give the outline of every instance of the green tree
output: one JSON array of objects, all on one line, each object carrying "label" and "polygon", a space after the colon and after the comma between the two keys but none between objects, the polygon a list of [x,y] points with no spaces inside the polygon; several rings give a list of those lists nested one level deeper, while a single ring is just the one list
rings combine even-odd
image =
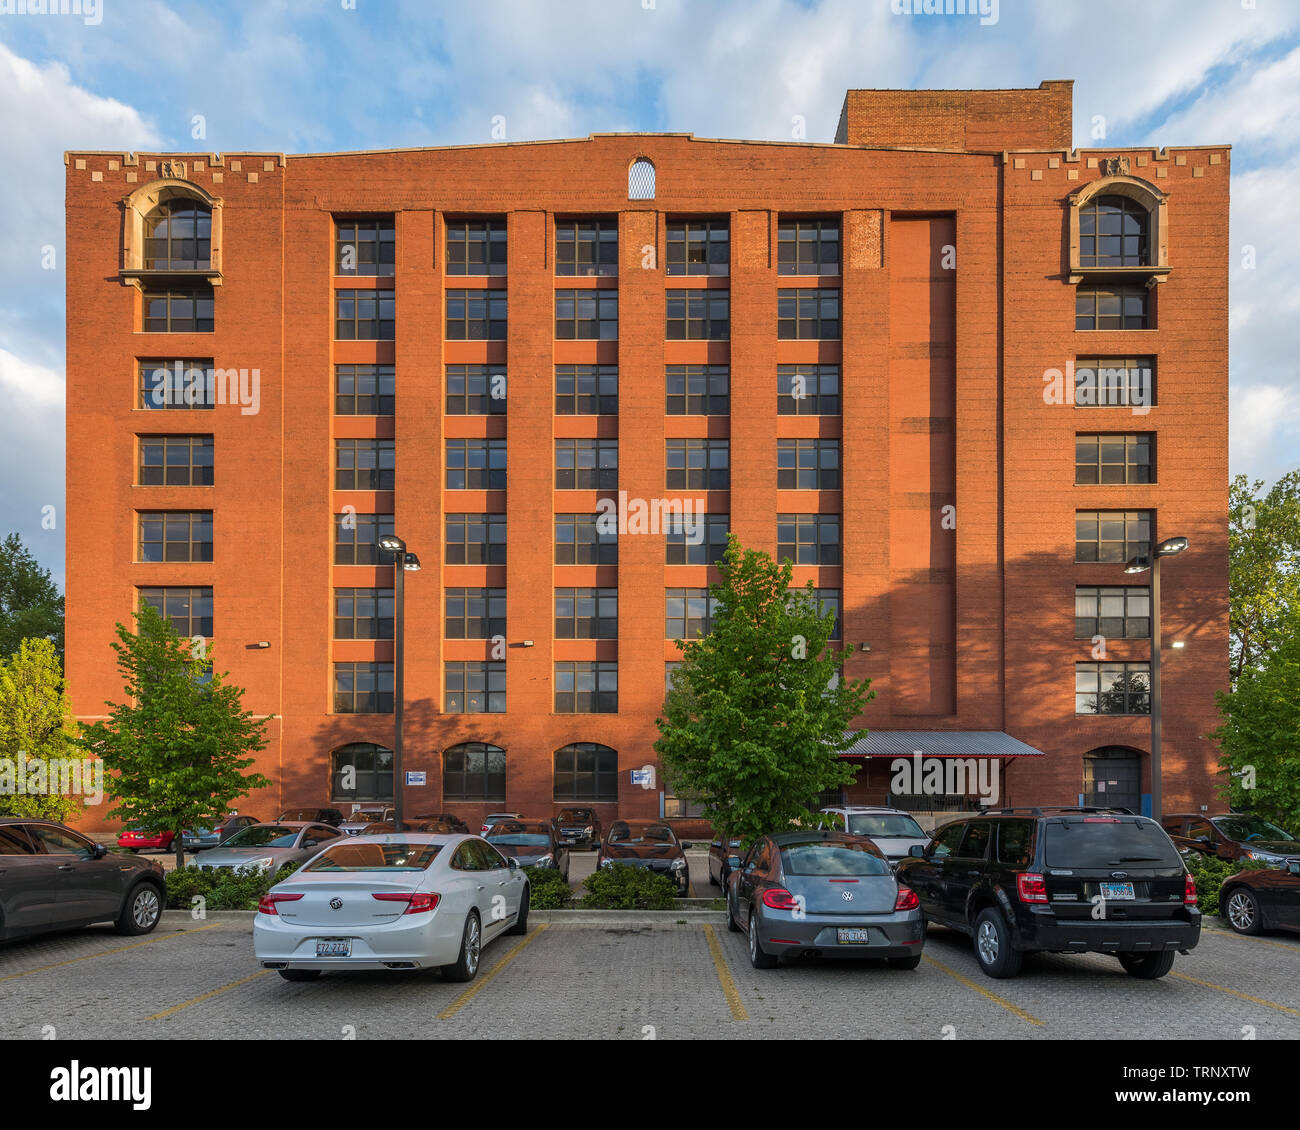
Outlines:
[{"label": "green tree", "polygon": [[1251,482],[1245,475],[1237,475],[1230,484],[1229,565],[1230,613],[1230,675],[1234,686],[1245,670],[1257,664],[1282,641],[1282,627],[1300,607],[1300,469],[1283,475],[1265,495],[1262,481]]},{"label": "green tree", "polygon": [[823,790],[852,782],[854,770],[837,756],[855,740],[846,733],[871,696],[869,681],[844,680],[842,654],[827,647],[834,623],[834,611],[821,612],[811,583],[804,589],[791,591],[792,565],[787,561],[777,566],[767,554],[745,549],[729,535],[727,552],[718,567],[723,580],[709,589],[716,603],[711,633],[699,640],[676,643],[683,656],[665,701],[655,746],[674,792],[703,804],[703,815],[722,837],[746,840],[808,820],[808,809]]},{"label": "green tree", "polygon": [[91,752],[101,756],[112,775],[105,784],[117,807],[108,814],[150,832],[174,831],[177,866],[183,865],[182,829],[211,825],[225,816],[233,800],[271,783],[263,775],[242,773],[254,762],[253,754],[266,747],[265,720],[242,708],[243,689],[227,684],[201,649],[178,637],[172,623],[146,604],[136,616],[136,633],[119,623],[116,627],[118,641],[112,645],[123,680],[126,700],[119,704],[110,702],[108,719],[87,727],[81,741]]},{"label": "green tree", "polygon": [[1236,807],[1245,808],[1286,828],[1294,834],[1300,827],[1300,608],[1293,608],[1289,616],[1273,624],[1276,646],[1242,670],[1232,691],[1217,695],[1222,724],[1212,735],[1218,741],[1221,753],[1220,764],[1230,771],[1225,797]]},{"label": "green tree", "polygon": [[62,656],[64,644],[64,598],[59,594],[48,570],[40,567],[17,533],[11,533],[0,544],[0,657],[15,654],[24,639],[48,639],[54,642],[57,655]]},{"label": "green tree", "polygon": [[[55,790],[56,783],[67,783],[68,779],[56,766],[72,758],[81,759],[81,750],[74,746],[75,727],[64,691],[61,666],[52,640],[42,639],[22,639],[15,653],[7,658],[0,656],[0,756],[5,762],[0,774],[0,815],[42,818],[65,822],[85,801]],[[32,781],[47,781],[47,788],[32,792]],[[27,792],[16,792],[20,779],[29,782]],[[26,759],[26,770],[18,768],[20,759]]]}]

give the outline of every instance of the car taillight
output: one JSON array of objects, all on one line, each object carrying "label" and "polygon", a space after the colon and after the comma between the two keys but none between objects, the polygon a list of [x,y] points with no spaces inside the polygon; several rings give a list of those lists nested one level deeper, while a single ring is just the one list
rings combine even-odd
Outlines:
[{"label": "car taillight", "polygon": [[272,893],[261,895],[256,913],[270,915],[278,915],[276,903],[281,902],[296,901],[304,898],[303,893]]},{"label": "car taillight", "polygon": [[409,914],[429,912],[436,908],[440,900],[440,895],[435,893],[374,892],[371,897],[377,900],[382,901],[404,902],[408,904],[402,914]]},{"label": "car taillight", "polygon": [[895,906],[895,911],[907,911],[917,909],[920,905],[918,896],[912,889],[905,886],[899,886]]},{"label": "car taillight", "polygon": [[1020,900],[1027,903],[1044,903],[1048,902],[1045,880],[1043,875],[1034,873],[1018,873],[1017,878],[1017,889]]},{"label": "car taillight", "polygon": [[490,829],[490,825],[482,824],[480,831],[480,835],[486,836]]},{"label": "car taillight", "polygon": [[782,888],[775,888],[764,891],[761,897],[762,903],[769,908],[783,910],[798,910],[799,904],[791,892]]},{"label": "car taillight", "polygon": [[1185,884],[1184,903],[1187,905],[1196,905],[1198,901],[1198,896],[1195,881],[1191,873],[1185,874]]}]

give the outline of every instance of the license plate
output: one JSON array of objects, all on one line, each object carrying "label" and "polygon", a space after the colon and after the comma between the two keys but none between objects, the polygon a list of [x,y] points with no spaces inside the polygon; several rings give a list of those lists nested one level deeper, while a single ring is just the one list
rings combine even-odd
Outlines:
[{"label": "license plate", "polygon": [[316,944],[316,957],[349,957],[351,942],[346,940],[318,940]]},{"label": "license plate", "polygon": [[1134,887],[1133,882],[1113,883],[1099,883],[1101,896],[1105,899],[1112,900],[1135,900]]},{"label": "license plate", "polygon": [[870,940],[870,930],[865,928],[838,928],[837,933],[837,944],[867,944]]}]

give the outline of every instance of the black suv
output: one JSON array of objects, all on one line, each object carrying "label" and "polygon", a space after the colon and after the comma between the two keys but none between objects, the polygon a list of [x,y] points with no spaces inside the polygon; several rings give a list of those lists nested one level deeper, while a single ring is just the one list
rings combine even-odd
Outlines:
[{"label": "black suv", "polygon": [[998,809],[971,815],[937,829],[928,846],[915,846],[897,868],[897,879],[917,893],[926,919],[973,936],[976,959],[984,973],[997,979],[1018,975],[1025,952],[1114,953],[1128,974],[1148,980],[1164,976],[1172,966],[1175,951],[1186,953],[1198,944],[1201,922],[1194,883],[1172,841],[1157,822],[1123,809],[1060,808]]}]

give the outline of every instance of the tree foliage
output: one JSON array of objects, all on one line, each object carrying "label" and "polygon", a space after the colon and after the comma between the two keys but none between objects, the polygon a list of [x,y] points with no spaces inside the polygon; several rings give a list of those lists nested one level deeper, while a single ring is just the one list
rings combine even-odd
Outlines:
[{"label": "tree foliage", "polygon": [[0,657],[7,657],[18,651],[23,639],[47,639],[52,641],[58,656],[62,655],[64,644],[64,598],[59,594],[48,570],[40,567],[17,533],[11,533],[0,544]]},{"label": "tree foliage", "polygon": [[1262,481],[1251,482],[1245,475],[1236,475],[1230,486],[1229,562],[1230,614],[1230,674],[1234,685],[1246,669],[1259,664],[1283,640],[1284,626],[1300,608],[1300,469],[1285,474],[1264,494]]},{"label": "tree foliage", "polygon": [[[54,791],[31,791],[31,782],[42,780],[51,784],[68,779],[56,769],[55,764],[82,757],[82,751],[74,746],[75,728],[64,689],[61,665],[52,640],[40,638],[22,640],[13,656],[0,656],[0,758],[5,759],[4,776],[16,786],[20,780],[28,781],[28,791],[20,792],[0,786],[0,815],[40,818],[64,822],[85,803],[84,799]],[[26,767],[19,770],[19,759],[26,759]]]}]

